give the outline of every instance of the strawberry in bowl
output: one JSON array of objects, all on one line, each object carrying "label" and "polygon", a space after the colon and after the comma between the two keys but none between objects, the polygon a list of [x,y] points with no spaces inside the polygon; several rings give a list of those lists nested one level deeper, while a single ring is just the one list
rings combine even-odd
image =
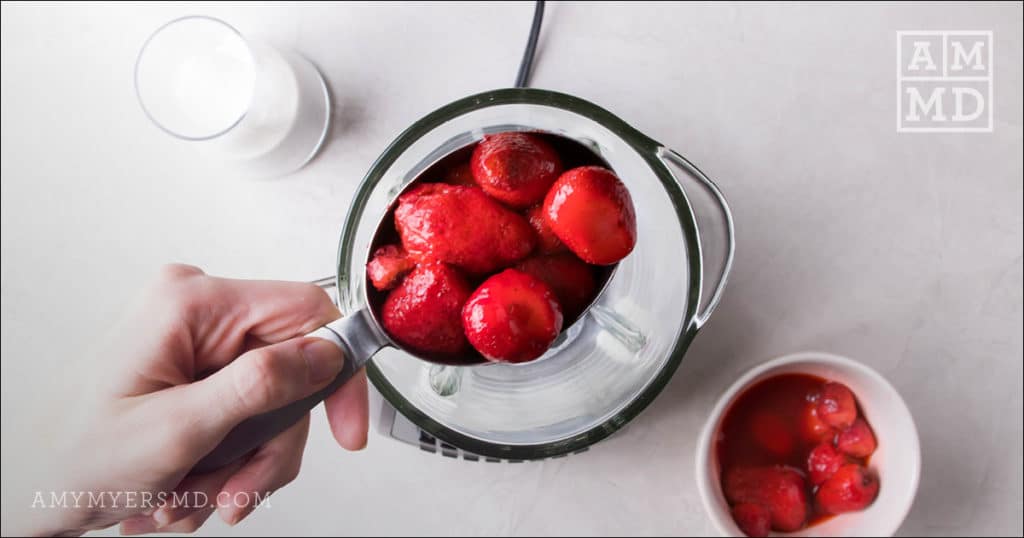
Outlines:
[{"label": "strawberry in bowl", "polygon": [[[797,533],[802,536],[894,535],[907,514],[915,496],[920,476],[920,447],[912,417],[896,390],[878,373],[857,361],[826,353],[808,352],[784,356],[758,365],[739,377],[719,398],[701,432],[696,453],[697,488],[709,516],[718,531],[727,536],[761,536],[767,533]],[[780,498],[780,481],[765,469],[784,469],[790,478],[786,485],[799,483],[803,494],[804,518],[800,525],[770,517]],[[769,514],[766,531],[765,513]]]},{"label": "strawberry in bowl", "polygon": [[[767,378],[749,388],[737,398],[725,415],[716,449],[722,469],[721,485],[726,499],[733,507],[735,523],[749,536],[763,536],[764,529],[754,510],[748,507],[736,512],[741,505],[758,504],[770,514],[769,529],[780,532],[794,532],[819,523],[839,514],[863,510],[873,504],[879,489],[879,479],[868,466],[876,444],[869,425],[859,410],[855,394],[845,385],[806,374],[785,374]],[[808,427],[809,418],[826,424],[829,434],[815,433],[819,426]],[[813,414],[808,415],[808,402],[814,406]]]}]

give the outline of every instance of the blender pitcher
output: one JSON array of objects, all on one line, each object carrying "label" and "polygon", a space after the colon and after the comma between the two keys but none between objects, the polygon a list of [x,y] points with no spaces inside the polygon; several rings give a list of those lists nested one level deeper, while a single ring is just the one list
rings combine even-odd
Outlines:
[{"label": "blender pitcher", "polygon": [[[389,345],[385,334],[375,344],[380,348],[366,365],[371,382],[396,409],[424,431],[456,447],[486,457],[520,460],[552,457],[580,450],[612,434],[641,412],[666,385],[680,363],[691,340],[718,304],[732,264],[735,240],[729,207],[717,187],[684,157],[644,135],[604,109],[577,97],[545,90],[518,88],[489,91],[461,99],[431,113],[404,131],[375,162],[358,189],[341,232],[336,283],[340,308],[346,315],[367,309],[365,266],[379,221],[401,191],[435,162],[491,133],[510,131],[545,132],[578,141],[607,162],[627,187],[637,208],[638,241],[634,251],[621,262],[596,303],[539,359],[529,363],[468,366],[439,366],[420,361]],[[720,212],[727,239],[722,267],[707,296],[701,235],[691,203],[679,180],[685,176],[707,191]]]}]

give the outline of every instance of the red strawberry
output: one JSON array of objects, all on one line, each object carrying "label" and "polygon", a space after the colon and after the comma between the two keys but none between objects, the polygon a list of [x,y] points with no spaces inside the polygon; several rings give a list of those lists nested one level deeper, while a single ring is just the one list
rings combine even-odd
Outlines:
[{"label": "red strawberry", "polygon": [[367,274],[373,286],[379,290],[389,290],[398,285],[408,272],[412,270],[415,264],[400,245],[387,245],[377,249],[367,266]]},{"label": "red strawberry", "polygon": [[800,529],[808,516],[808,502],[804,478],[795,470],[779,466],[773,467],[735,467],[726,472],[723,481],[723,489],[728,502],[736,504],[747,503],[760,504],[771,512],[771,527],[777,531],[790,532]]},{"label": "red strawberry", "polygon": [[803,413],[802,422],[802,435],[804,440],[810,443],[831,442],[836,437],[836,430],[822,420],[817,413],[819,396],[815,396],[812,400],[808,401]]},{"label": "red strawberry", "polygon": [[467,162],[449,168],[444,177],[443,181],[447,184],[465,186],[477,186],[472,175],[470,164]]},{"label": "red strawberry", "polygon": [[462,276],[453,268],[441,263],[427,263],[417,266],[388,296],[382,308],[382,324],[390,336],[399,343],[415,351],[426,354],[456,355],[467,351],[467,341],[463,332],[461,321],[462,307],[470,295],[471,289]]},{"label": "red strawberry", "polygon": [[869,506],[877,496],[879,488],[879,483],[875,477],[866,472],[864,468],[857,464],[848,464],[843,466],[831,477],[819,486],[815,498],[818,505],[823,511],[832,514],[838,514],[862,510]]},{"label": "red strawberry", "polygon": [[833,427],[841,429],[849,428],[857,417],[857,410],[855,397],[848,387],[840,383],[830,382],[825,384],[818,402],[817,413],[822,420]]},{"label": "red strawberry", "polygon": [[561,175],[548,192],[544,202],[543,210],[549,226],[567,247],[585,262],[600,265],[612,265],[630,253],[635,246],[637,233],[635,212],[629,192],[616,175],[608,169],[596,166],[585,166],[570,170]]},{"label": "red strawberry", "polygon": [[534,229],[538,238],[537,252],[541,254],[552,254],[561,252],[565,252],[568,250],[558,237],[554,233],[548,225],[546,220],[543,216],[543,206],[539,205],[530,209],[526,212],[526,216],[530,224]]},{"label": "red strawberry", "polygon": [[810,452],[807,463],[809,473],[809,478],[812,485],[818,486],[836,473],[847,461],[846,457],[838,451],[829,443],[821,443]]},{"label": "red strawberry", "polygon": [[732,509],[732,515],[739,528],[749,537],[766,537],[769,535],[771,526],[771,515],[769,510],[758,504],[748,503],[744,503],[736,505]]},{"label": "red strawberry", "polygon": [[405,249],[418,260],[446,262],[475,275],[485,274],[512,264],[528,255],[534,248],[536,241],[534,232],[524,217],[500,205],[477,188],[434,183],[428,183],[415,188],[399,197],[399,203],[395,213],[395,224]]},{"label": "red strawberry", "polygon": [[471,167],[474,180],[489,195],[513,207],[525,208],[542,200],[550,187],[562,171],[561,161],[554,149],[538,136],[519,132],[506,132],[487,136],[476,146],[471,158]]},{"label": "red strawberry", "polygon": [[471,296],[463,308],[462,319],[466,336],[471,344],[487,359],[498,362],[525,362],[537,358],[547,350],[562,328],[562,314],[554,293],[543,281],[515,269],[508,269],[487,279]]},{"label": "red strawberry", "polygon": [[518,263],[515,268],[539,279],[549,286],[558,299],[565,320],[574,320],[589,304],[593,300],[596,289],[596,284],[591,267],[569,253],[544,256],[535,256]]},{"label": "red strawberry", "polygon": [[775,455],[781,457],[787,456],[794,450],[796,441],[786,420],[778,414],[768,411],[760,410],[753,416],[751,424],[751,431],[755,440],[765,449]]},{"label": "red strawberry", "polygon": [[850,428],[840,433],[837,439],[837,448],[841,451],[854,457],[860,458],[864,458],[872,454],[875,450],[877,446],[876,440],[870,427],[861,417],[854,421]]}]

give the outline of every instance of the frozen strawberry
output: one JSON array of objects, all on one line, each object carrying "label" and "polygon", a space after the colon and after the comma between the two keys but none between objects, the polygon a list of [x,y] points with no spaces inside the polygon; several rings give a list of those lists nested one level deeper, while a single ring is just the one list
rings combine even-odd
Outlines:
[{"label": "frozen strawberry", "polygon": [[836,430],[831,426],[823,421],[818,415],[818,401],[819,397],[815,396],[812,401],[808,401],[802,415],[802,419],[801,432],[804,440],[809,443],[830,442],[836,437]]},{"label": "frozen strawberry", "polygon": [[441,263],[420,264],[389,294],[382,308],[382,324],[390,336],[399,343],[419,353],[451,356],[465,352],[468,348],[461,321],[461,311],[471,292],[470,287],[456,269]]},{"label": "frozen strawberry", "polygon": [[570,170],[561,175],[548,192],[544,201],[543,212],[550,228],[568,248],[585,262],[600,265],[612,265],[630,253],[635,246],[637,233],[635,212],[629,192],[616,175],[608,169],[596,166],[585,166]]},{"label": "frozen strawberry", "polygon": [[562,164],[555,150],[538,136],[519,132],[508,132],[486,136],[473,151],[470,164],[474,180],[487,194],[512,207],[525,208],[541,201],[552,184],[562,172]]},{"label": "frozen strawberry", "polygon": [[782,457],[788,456],[795,448],[796,441],[786,420],[777,413],[761,410],[753,416],[751,424],[751,431],[756,442],[768,451],[777,456]]},{"label": "frozen strawberry", "polygon": [[808,501],[804,479],[799,473],[792,469],[779,466],[771,467],[736,467],[727,471],[723,479],[723,491],[728,501],[733,504],[750,503],[762,505],[771,512],[771,527],[777,531],[790,532],[800,529],[806,520],[808,513]]},{"label": "frozen strawberry", "polygon": [[810,452],[807,463],[809,479],[812,485],[819,485],[832,476],[840,468],[847,463],[847,458],[829,443],[821,443]]},{"label": "frozen strawberry", "polygon": [[469,186],[477,186],[472,175],[470,164],[467,162],[449,168],[445,175],[443,180],[444,182],[452,185]]},{"label": "frozen strawberry", "polygon": [[534,248],[536,241],[535,233],[524,217],[500,205],[477,188],[428,182],[400,196],[394,222],[404,247],[415,259],[422,261],[439,261],[453,265],[473,275],[482,275],[510,265],[527,256]]},{"label": "frozen strawberry", "polygon": [[387,245],[377,249],[367,266],[367,274],[373,286],[379,290],[387,290],[392,289],[398,285],[408,272],[412,270],[415,264],[402,247],[397,245]]},{"label": "frozen strawberry", "polygon": [[467,339],[483,356],[492,361],[517,363],[533,360],[545,352],[561,330],[563,318],[555,294],[544,282],[537,278],[515,269],[508,269],[487,279],[469,298],[462,311],[462,321]]},{"label": "frozen strawberry", "polygon": [[748,503],[744,503],[734,506],[731,511],[733,518],[742,532],[750,537],[768,537],[771,527],[771,515],[769,510],[758,504]]},{"label": "frozen strawberry", "polygon": [[850,427],[857,417],[857,410],[855,397],[848,387],[840,383],[831,382],[824,384],[818,403],[817,411],[818,417],[828,424],[841,430]]},{"label": "frozen strawberry", "polygon": [[838,435],[836,443],[839,450],[851,456],[858,458],[864,458],[872,454],[875,450],[877,446],[876,440],[870,427],[862,418],[857,418],[849,428]]},{"label": "frozen strawberry", "polygon": [[868,507],[877,496],[879,488],[879,482],[861,466],[857,464],[845,464],[835,474],[820,485],[815,495],[815,499],[820,509],[829,514],[838,514],[862,510]]},{"label": "frozen strawberry", "polygon": [[528,258],[516,265],[516,269],[533,276],[547,284],[557,297],[565,320],[574,320],[593,300],[596,289],[596,284],[591,267],[569,253],[544,256],[536,256]]},{"label": "frozen strawberry", "polygon": [[537,252],[541,254],[551,254],[569,251],[548,225],[546,220],[543,216],[543,206],[539,205],[530,209],[526,212],[526,216],[530,224],[534,229],[537,235],[538,240],[537,247]]}]

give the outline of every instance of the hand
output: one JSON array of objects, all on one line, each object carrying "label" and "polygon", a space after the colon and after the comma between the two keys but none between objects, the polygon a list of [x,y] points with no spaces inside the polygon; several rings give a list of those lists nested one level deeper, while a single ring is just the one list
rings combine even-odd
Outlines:
[{"label": "hand", "polygon": [[[97,363],[96,393],[83,404],[83,419],[51,480],[57,491],[136,492],[136,506],[106,506],[33,511],[43,521],[27,523],[26,533],[76,534],[121,522],[121,533],[192,532],[215,511],[230,525],[247,516],[262,497],[292,481],[297,475],[309,427],[309,415],[240,462],[202,476],[185,476],[240,421],[310,395],[328,384],[340,371],[344,360],[340,348],[324,339],[300,337],[340,316],[324,292],[311,284],[265,281],[243,281],[211,277],[191,266],[169,265],[151,291],[117,331]],[[337,442],[348,450],[364,448],[368,429],[366,374],[362,372],[324,401],[331,428]],[[214,506],[173,505],[171,492],[202,492]],[[153,501],[143,506],[147,492]],[[166,503],[157,504],[161,491]]]}]

